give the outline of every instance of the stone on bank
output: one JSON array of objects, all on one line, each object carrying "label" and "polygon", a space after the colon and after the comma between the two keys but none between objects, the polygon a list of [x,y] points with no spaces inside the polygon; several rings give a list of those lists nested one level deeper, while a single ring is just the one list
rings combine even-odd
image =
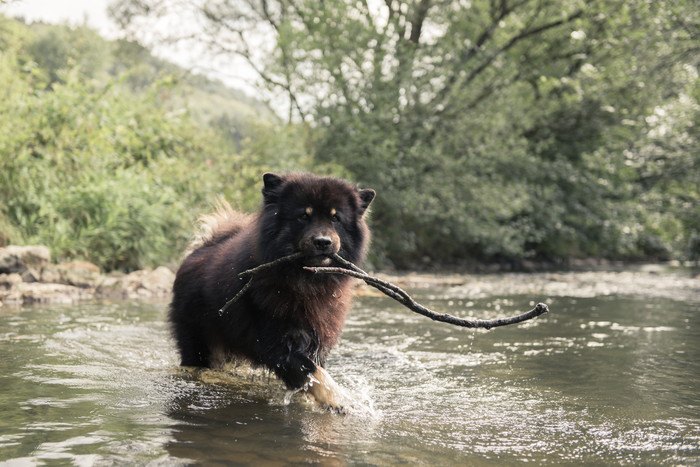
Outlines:
[{"label": "stone on bank", "polygon": [[45,246],[11,246],[0,248],[0,305],[22,305],[34,303],[57,303],[68,304],[91,299],[152,299],[168,297],[171,291],[175,275],[170,269],[162,266],[153,270],[147,269],[125,274],[115,273],[103,274],[98,266],[86,261],[73,261],[55,264],[51,262],[50,250]]}]

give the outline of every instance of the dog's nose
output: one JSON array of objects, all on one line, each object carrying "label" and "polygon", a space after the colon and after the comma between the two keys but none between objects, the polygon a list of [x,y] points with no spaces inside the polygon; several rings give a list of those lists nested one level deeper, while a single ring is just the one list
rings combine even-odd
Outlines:
[{"label": "dog's nose", "polygon": [[330,237],[324,236],[318,236],[313,238],[313,243],[316,249],[322,251],[328,250],[331,245],[332,245],[332,241]]}]

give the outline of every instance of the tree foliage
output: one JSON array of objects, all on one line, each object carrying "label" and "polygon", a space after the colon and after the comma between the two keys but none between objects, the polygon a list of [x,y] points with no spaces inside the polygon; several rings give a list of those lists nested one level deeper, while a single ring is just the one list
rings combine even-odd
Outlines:
[{"label": "tree foliage", "polygon": [[374,260],[405,267],[444,262],[556,260],[590,256],[629,259],[699,258],[700,254],[700,149],[698,145],[698,10],[689,2],[542,0],[372,0],[364,1],[240,0],[236,1],[118,0],[111,9],[127,31],[149,44],[145,32],[163,31],[161,20],[180,27],[167,29],[165,40],[185,40],[215,55],[244,59],[257,71],[261,90],[284,102],[289,123],[281,126],[260,103],[152,57],[145,47],[131,41],[105,41],[87,28],[24,24],[1,17],[0,24],[0,241],[44,242],[62,256],[82,256],[109,268],[129,269],[176,259],[194,218],[218,192],[241,208],[257,208],[259,177],[263,171],[310,170],[347,176],[380,192],[373,209]]},{"label": "tree foliage", "polygon": [[[259,202],[260,173],[271,168],[266,158],[266,149],[249,143],[250,137],[265,139],[270,147],[300,148],[285,162],[290,169],[304,168],[303,146],[288,143],[291,135],[279,135],[268,122],[247,123],[251,131],[243,136],[240,152],[234,150],[234,144],[222,133],[198,124],[182,105],[176,76],[143,67],[156,61],[139,60],[135,71],[126,59],[110,60],[112,50],[124,46],[99,39],[90,29],[40,25],[33,28],[0,16],[0,191],[0,243],[39,243],[48,245],[59,259],[80,257],[93,261],[106,269],[134,269],[178,260],[196,219],[221,192],[238,208],[255,209]],[[85,51],[72,43],[86,43]],[[93,56],[102,56],[101,62],[94,61]]]},{"label": "tree foliage", "polygon": [[[316,161],[339,163],[363,184],[376,187],[380,193],[373,211],[378,255],[401,267],[425,261],[559,259],[590,256],[634,259],[692,255],[698,244],[697,210],[685,208],[698,205],[697,75],[699,11],[689,2],[547,0],[399,1],[216,0],[203,2],[177,2],[166,0],[121,0],[113,3],[112,12],[134,34],[162,16],[198,18],[204,26],[193,39],[215,53],[242,56],[258,71],[261,87],[287,96],[290,120],[306,122],[312,129]],[[170,39],[194,40],[171,34]]]}]

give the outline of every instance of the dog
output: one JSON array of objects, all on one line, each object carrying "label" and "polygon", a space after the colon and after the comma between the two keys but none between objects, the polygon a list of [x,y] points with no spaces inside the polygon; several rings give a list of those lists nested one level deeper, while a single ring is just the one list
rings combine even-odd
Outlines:
[{"label": "dog", "polygon": [[[351,279],[343,275],[315,274],[304,270],[301,266],[326,266],[332,263],[331,255],[337,254],[354,263],[364,261],[371,236],[365,218],[376,191],[370,189],[360,189],[344,180],[307,174],[278,175],[266,172],[263,176],[262,207],[258,214],[248,215],[234,211],[226,202],[220,202],[216,212],[200,219],[200,229],[176,275],[169,319],[183,366],[218,367],[228,358],[242,358],[257,366],[267,367],[291,390],[307,390],[323,407],[341,409],[338,388],[323,367],[330,351],[338,343],[352,298]],[[294,253],[303,253],[301,259],[281,265],[268,272],[258,274],[242,297],[220,314],[223,305],[240,291],[248,279],[239,279],[238,273]]]}]

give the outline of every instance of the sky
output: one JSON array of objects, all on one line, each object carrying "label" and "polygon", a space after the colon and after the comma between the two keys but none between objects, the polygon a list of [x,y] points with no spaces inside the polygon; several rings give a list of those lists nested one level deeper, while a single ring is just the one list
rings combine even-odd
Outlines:
[{"label": "sky", "polygon": [[21,16],[30,21],[41,21],[55,23],[65,22],[74,25],[86,23],[108,38],[115,38],[118,34],[117,27],[109,18],[106,11],[110,0],[16,0],[2,7],[2,11],[12,16]]},{"label": "sky", "polygon": [[[86,24],[94,29],[107,38],[112,39],[120,37],[120,32],[117,26],[108,16],[107,10],[110,0],[12,0],[7,4],[0,6],[0,12],[17,17],[22,17],[29,22],[40,21],[51,23],[66,23],[72,25],[79,25]],[[256,80],[255,72],[245,62],[233,60],[227,63],[207,59],[200,53],[195,53],[178,47],[159,47],[152,50],[155,55],[179,65],[196,73],[200,73],[220,80],[229,86],[240,90],[252,96],[258,96],[259,92],[252,83]]]}]

